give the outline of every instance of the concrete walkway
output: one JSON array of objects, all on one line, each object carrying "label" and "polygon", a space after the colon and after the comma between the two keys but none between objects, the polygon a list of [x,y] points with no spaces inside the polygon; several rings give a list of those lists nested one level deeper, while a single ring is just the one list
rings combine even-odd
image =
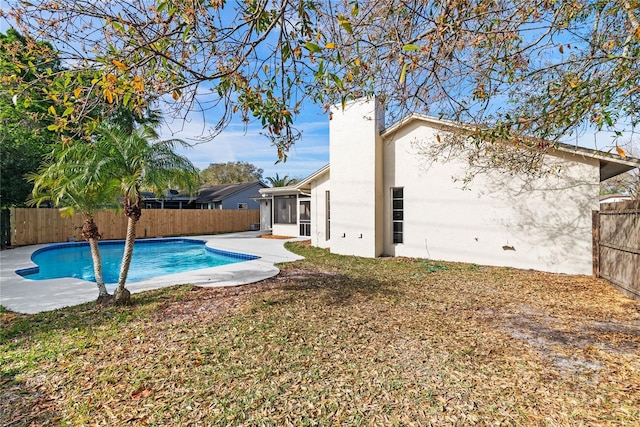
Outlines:
[{"label": "concrete walkway", "polygon": [[[279,269],[273,264],[303,259],[284,248],[284,240],[276,239],[258,238],[261,232],[244,232],[231,234],[185,237],[192,239],[206,240],[209,247],[259,256],[259,259],[247,261],[216,267],[196,270],[127,283],[127,288],[133,293],[180,284],[192,284],[209,287],[220,286],[233,286],[256,282],[279,274]],[[95,283],[69,278],[46,280],[29,280],[15,273],[16,270],[35,266],[30,257],[34,251],[48,245],[34,245],[0,251],[0,305],[12,311],[23,313],[37,313],[96,300],[98,293]],[[111,293],[116,285],[106,285]]]}]

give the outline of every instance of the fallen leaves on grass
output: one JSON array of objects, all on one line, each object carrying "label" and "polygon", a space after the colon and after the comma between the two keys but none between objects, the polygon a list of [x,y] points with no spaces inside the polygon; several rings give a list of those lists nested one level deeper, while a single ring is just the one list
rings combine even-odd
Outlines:
[{"label": "fallen leaves on grass", "polygon": [[[367,259],[339,256],[298,243],[289,246],[307,259],[281,266],[281,275],[261,283],[231,288],[182,287],[142,294],[136,305],[94,313],[90,306],[53,313],[29,331],[16,329],[11,338],[2,344],[2,397],[13,396],[12,406],[0,402],[0,421],[26,414],[35,404],[51,404],[48,417],[28,418],[33,426],[53,419],[72,424],[227,425],[636,425],[640,424],[640,305],[619,294],[604,282],[593,278],[411,259]],[[8,326],[29,320],[29,316],[0,313]],[[78,322],[83,313],[93,313],[84,323]]]},{"label": "fallen leaves on grass", "polygon": [[151,388],[145,387],[137,390],[132,393],[131,396],[132,399],[137,399],[146,398],[150,396],[152,392]]}]

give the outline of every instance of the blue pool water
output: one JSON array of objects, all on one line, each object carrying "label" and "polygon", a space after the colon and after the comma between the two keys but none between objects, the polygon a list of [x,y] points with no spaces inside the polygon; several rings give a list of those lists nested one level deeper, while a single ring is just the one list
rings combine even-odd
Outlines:
[{"label": "blue pool water", "polygon": [[[200,240],[175,238],[177,239],[153,239],[136,241],[127,281],[132,282],[164,275],[224,265],[259,258],[251,255],[222,251],[206,247],[205,242]],[[31,257],[37,267],[15,271],[26,279],[41,280],[69,277],[95,282],[94,272],[90,250],[87,242],[53,244],[34,252]],[[104,241],[99,243],[102,262],[104,282],[108,284],[117,283],[124,247],[124,241]]]}]

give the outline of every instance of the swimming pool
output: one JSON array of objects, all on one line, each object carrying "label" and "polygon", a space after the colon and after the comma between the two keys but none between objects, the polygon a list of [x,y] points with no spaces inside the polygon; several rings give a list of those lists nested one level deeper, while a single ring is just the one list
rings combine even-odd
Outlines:
[{"label": "swimming pool", "polygon": [[[207,247],[204,240],[177,238],[164,238],[162,239],[151,239],[137,240],[134,246],[133,256],[127,280],[133,282],[165,275],[225,265],[260,258],[256,256],[219,250]],[[95,282],[92,260],[88,243],[84,242],[54,244],[37,250],[31,256],[31,260],[38,266],[15,271],[26,279],[37,280],[45,280],[68,277]],[[106,284],[117,284],[124,247],[124,240],[99,242],[103,271],[103,279]]]}]

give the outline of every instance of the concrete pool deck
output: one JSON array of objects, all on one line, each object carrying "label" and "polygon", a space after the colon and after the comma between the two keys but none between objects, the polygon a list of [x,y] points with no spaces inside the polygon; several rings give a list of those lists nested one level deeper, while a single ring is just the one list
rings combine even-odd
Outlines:
[{"label": "concrete pool deck", "polygon": [[[286,250],[282,239],[259,238],[260,232],[242,232],[228,234],[197,236],[185,236],[185,238],[202,240],[206,241],[207,246],[222,250],[254,255],[261,258],[227,265],[162,276],[135,282],[128,282],[126,286],[133,293],[181,284],[191,284],[208,287],[225,286],[234,286],[256,282],[275,276],[280,270],[273,264],[298,260],[304,258]],[[16,270],[36,266],[31,260],[31,255],[34,251],[47,245],[33,245],[0,251],[0,304],[9,310],[22,313],[36,313],[76,305],[96,300],[98,292],[95,283],[77,279],[67,278],[48,280],[29,280],[15,273]],[[114,291],[116,284],[106,285],[110,293]]]}]

